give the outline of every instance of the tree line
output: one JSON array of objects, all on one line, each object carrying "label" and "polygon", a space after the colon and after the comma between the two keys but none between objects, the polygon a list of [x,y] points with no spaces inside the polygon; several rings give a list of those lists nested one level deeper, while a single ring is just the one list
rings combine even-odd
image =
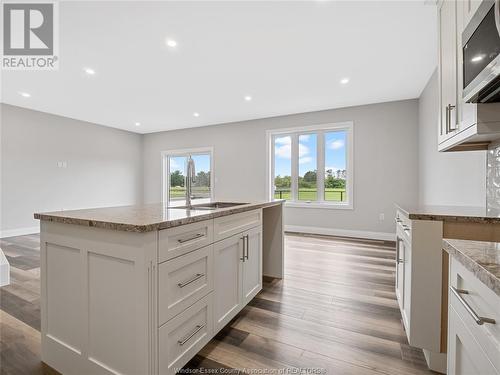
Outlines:
[{"label": "tree line", "polygon": [[[317,170],[306,172],[303,177],[299,176],[298,181],[298,188],[316,188],[317,174]],[[333,177],[333,174],[331,170],[328,170],[325,179],[325,188],[341,189],[345,189],[346,185],[345,179],[337,178]],[[281,176],[279,175],[275,177],[275,185],[277,189],[283,189],[283,190],[291,188],[291,176]]]}]

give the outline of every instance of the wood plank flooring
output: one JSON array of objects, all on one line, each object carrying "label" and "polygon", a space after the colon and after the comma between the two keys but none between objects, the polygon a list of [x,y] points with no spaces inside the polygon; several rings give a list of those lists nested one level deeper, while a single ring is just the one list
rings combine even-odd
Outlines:
[{"label": "wood plank flooring", "polygon": [[[285,245],[285,277],[283,281],[273,280],[265,282],[263,290],[250,304],[187,364],[185,370],[206,369],[236,369],[249,373],[254,369],[287,369],[293,372],[310,368],[324,369],[324,373],[335,375],[368,375],[433,374],[427,369],[421,350],[409,347],[401,322],[401,318],[394,292],[395,272],[395,254],[394,243],[379,241],[287,234]],[[11,265],[11,285],[0,288],[0,374],[43,374],[40,358],[40,296],[39,273],[39,235],[30,235],[1,239],[0,244]]]}]

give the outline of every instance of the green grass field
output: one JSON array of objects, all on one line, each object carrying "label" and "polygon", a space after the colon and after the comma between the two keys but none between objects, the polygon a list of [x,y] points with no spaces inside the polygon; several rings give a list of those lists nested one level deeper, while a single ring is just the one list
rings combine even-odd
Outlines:
[{"label": "green grass field", "polygon": [[[347,197],[345,189],[340,189],[327,188],[325,191],[325,200],[330,201],[338,201],[336,202],[344,201],[345,203]],[[305,201],[310,200],[312,201],[317,200],[317,193],[316,189],[311,189],[303,188],[299,190],[299,200],[303,200]],[[185,197],[185,188],[179,187],[174,187],[170,189],[170,197],[173,199],[181,198]],[[275,191],[275,199],[290,199],[290,191],[281,191],[283,192]],[[208,195],[208,188],[195,188],[194,193],[198,195],[205,193]]]},{"label": "green grass field", "polygon": [[[330,201],[346,201],[347,197],[345,189],[341,189],[325,188],[325,200]],[[299,200],[303,200],[305,201],[310,200],[312,201],[317,200],[317,190],[312,188],[310,189],[305,188],[301,188],[299,191]],[[285,199],[289,200],[291,192],[289,191],[281,191],[283,192],[275,191],[275,199]]]},{"label": "green grass field", "polygon": [[[170,197],[171,199],[175,199],[184,198],[186,193],[186,191],[184,187],[173,187],[171,188],[170,189]],[[203,195],[207,195],[208,198],[209,196],[209,191],[208,187],[193,187],[193,193],[198,196]]]}]

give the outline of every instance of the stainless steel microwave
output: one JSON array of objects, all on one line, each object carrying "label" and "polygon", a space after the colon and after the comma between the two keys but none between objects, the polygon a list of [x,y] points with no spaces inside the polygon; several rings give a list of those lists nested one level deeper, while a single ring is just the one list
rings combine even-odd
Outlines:
[{"label": "stainless steel microwave", "polygon": [[462,34],[463,62],[463,97],[464,101],[474,103],[481,103],[500,102],[500,0],[484,0],[465,29]]}]

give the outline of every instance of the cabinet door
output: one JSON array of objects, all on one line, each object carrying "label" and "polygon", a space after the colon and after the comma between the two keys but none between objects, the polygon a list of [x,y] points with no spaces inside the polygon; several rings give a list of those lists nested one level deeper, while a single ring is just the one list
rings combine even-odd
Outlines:
[{"label": "cabinet door", "polygon": [[247,237],[245,248],[245,256],[243,261],[242,296],[243,300],[242,302],[245,306],[262,288],[262,227],[257,227],[245,233]]},{"label": "cabinet door", "polygon": [[404,273],[403,294],[403,307],[402,314],[405,324],[407,330],[407,334],[410,334],[410,325],[409,327],[410,319],[411,290],[411,260],[411,245],[407,242],[403,240],[402,242],[403,260],[404,268],[403,275]]},{"label": "cabinet door", "polygon": [[398,302],[400,309],[403,309],[404,299],[404,293],[403,295],[404,287],[404,265],[403,260],[404,252],[403,245],[403,241],[398,235],[397,239],[396,248],[396,294]]},{"label": "cabinet door", "polygon": [[473,374],[498,375],[499,373],[488,358],[477,341],[475,339],[465,325],[451,304],[448,311],[448,375],[469,375]]},{"label": "cabinet door", "polygon": [[242,233],[225,239],[214,244],[214,297],[215,331],[217,332],[227,324],[240,310],[241,292],[243,246]]},{"label": "cabinet door", "polygon": [[439,144],[454,135],[458,120],[456,115],[457,111],[457,30],[456,11],[457,5],[456,0],[443,1],[438,13],[439,33],[439,67],[440,121],[438,133],[438,138]]}]

